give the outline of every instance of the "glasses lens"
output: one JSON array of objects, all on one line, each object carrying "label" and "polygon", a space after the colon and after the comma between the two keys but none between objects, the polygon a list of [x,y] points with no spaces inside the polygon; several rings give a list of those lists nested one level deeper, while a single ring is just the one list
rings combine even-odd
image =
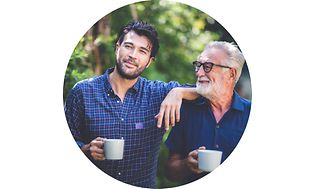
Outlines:
[{"label": "glasses lens", "polygon": [[200,69],[201,63],[197,61],[195,61],[192,63],[195,69],[195,73],[196,72]]},{"label": "glasses lens", "polygon": [[211,71],[213,64],[209,62],[205,62],[203,65],[204,71],[207,73]]},{"label": "glasses lens", "polygon": [[196,61],[195,62],[194,60],[193,65],[195,68],[195,72],[199,71],[200,67],[203,66],[204,71],[207,73],[211,71],[213,64],[214,63],[208,62],[203,63]]}]

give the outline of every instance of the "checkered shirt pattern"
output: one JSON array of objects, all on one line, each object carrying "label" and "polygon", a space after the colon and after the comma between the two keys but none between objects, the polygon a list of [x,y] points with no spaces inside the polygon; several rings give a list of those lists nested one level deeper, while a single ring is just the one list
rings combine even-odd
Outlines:
[{"label": "checkered shirt pattern", "polygon": [[141,187],[150,188],[155,188],[155,180],[159,150],[164,132],[163,128],[157,128],[154,116],[159,112],[160,104],[171,89],[180,85],[176,82],[171,82],[167,83],[159,81],[151,81],[144,78],[140,77],[135,85],[127,91],[123,103],[120,98],[114,93],[108,80],[108,76],[113,70],[113,68],[106,70],[104,75],[99,76],[79,82],[72,89],[65,103],[65,111],[68,124],[72,134],[79,147],[81,147],[98,137],[113,139],[125,138],[124,155],[123,160],[112,160],[96,161],[90,158],[93,163],[107,174],[123,182]]}]

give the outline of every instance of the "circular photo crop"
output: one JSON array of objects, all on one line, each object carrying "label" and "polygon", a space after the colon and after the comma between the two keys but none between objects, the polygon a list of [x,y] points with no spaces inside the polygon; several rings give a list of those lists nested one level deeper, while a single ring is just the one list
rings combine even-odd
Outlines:
[{"label": "circular photo crop", "polygon": [[68,125],[75,142],[87,159],[106,174],[120,181],[134,186],[146,188],[164,188],[175,187],[195,181],[206,175],[210,176],[213,171],[226,160],[236,147],[245,130],[250,113],[251,103],[251,85],[249,71],[241,49],[231,35],[212,17],[190,6],[180,3],[162,0],[141,2],[127,5],[112,12],[99,20],[79,39],[69,61],[64,80],[64,108]]}]

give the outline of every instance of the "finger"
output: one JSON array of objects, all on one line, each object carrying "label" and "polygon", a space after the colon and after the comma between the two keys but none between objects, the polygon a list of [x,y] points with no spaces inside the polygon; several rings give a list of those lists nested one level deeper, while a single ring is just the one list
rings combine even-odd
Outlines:
[{"label": "finger", "polygon": [[96,160],[105,160],[105,158],[104,154],[101,154],[93,152],[92,154],[91,152],[91,156]]},{"label": "finger", "polygon": [[180,120],[180,106],[177,106],[175,111],[176,117],[176,122],[179,122]]},{"label": "finger", "polygon": [[161,104],[160,111],[157,115],[156,115],[158,120],[157,121],[157,127],[160,128],[161,128],[162,123],[163,119],[164,111],[165,111],[165,107],[162,105]]},{"label": "finger", "polygon": [[203,173],[203,171],[199,169],[198,162],[197,160],[192,157],[191,157],[187,159],[189,160],[188,161],[190,170],[197,174],[200,174],[202,171]]},{"label": "finger", "polygon": [[195,174],[199,174],[203,172],[203,171],[198,168],[191,168],[191,169]]},{"label": "finger", "polygon": [[100,148],[102,148],[102,147],[104,143],[104,139],[99,137],[97,138],[92,141],[91,142],[91,146],[96,146]]},{"label": "finger", "polygon": [[104,150],[101,148],[95,147],[97,146],[92,146],[90,149],[91,152],[100,154],[104,154]]},{"label": "finger", "polygon": [[169,128],[170,118],[169,120],[170,112],[170,108],[168,107],[166,107],[164,114],[164,122],[165,130],[168,130]]},{"label": "finger", "polygon": [[171,115],[170,120],[172,128],[174,125],[175,127],[175,114],[176,108],[174,107],[172,107],[170,111],[170,117]]},{"label": "finger", "polygon": [[190,169],[191,170],[195,172],[198,168],[198,161],[195,159],[191,157],[188,157],[187,160],[187,164]]},{"label": "finger", "polygon": [[200,146],[198,150],[205,150],[207,148],[205,146],[201,146],[201,148]]},{"label": "finger", "polygon": [[198,155],[198,151],[196,150],[192,151],[192,152],[191,156],[195,159],[197,159]]}]

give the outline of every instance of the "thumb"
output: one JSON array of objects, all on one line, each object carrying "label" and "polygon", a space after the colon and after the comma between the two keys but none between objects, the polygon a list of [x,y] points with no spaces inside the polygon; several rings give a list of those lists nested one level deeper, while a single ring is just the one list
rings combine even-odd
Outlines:
[{"label": "thumb", "polygon": [[205,150],[207,148],[205,146],[201,146],[201,148],[200,146],[198,150]]}]

